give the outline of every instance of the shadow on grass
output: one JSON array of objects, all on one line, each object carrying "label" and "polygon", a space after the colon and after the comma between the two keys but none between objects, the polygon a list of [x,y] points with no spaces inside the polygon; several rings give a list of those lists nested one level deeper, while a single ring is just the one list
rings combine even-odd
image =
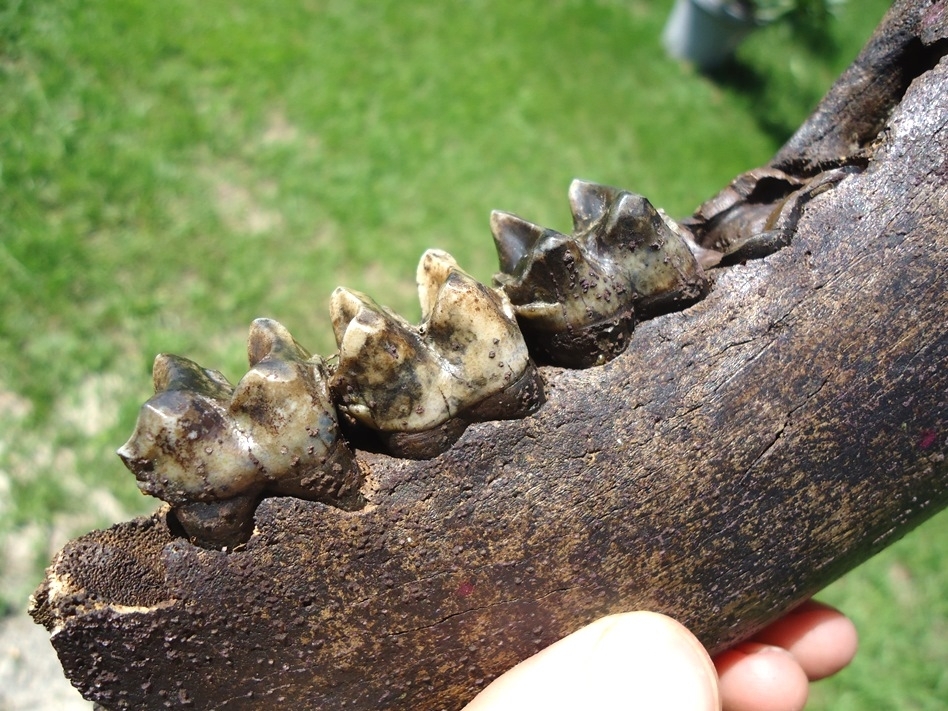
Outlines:
[{"label": "shadow on grass", "polygon": [[[779,145],[785,143],[800,125],[799,117],[787,111],[786,107],[815,106],[826,91],[818,82],[802,80],[795,76],[789,61],[768,61],[758,66],[747,57],[756,57],[756,53],[743,53],[739,52],[714,69],[706,70],[705,75],[719,86],[744,100],[747,109],[762,130]],[[824,19],[804,16],[785,20],[783,41],[793,43],[796,47],[785,47],[781,59],[795,55],[809,64],[831,66],[839,60],[840,46],[830,29],[831,25]],[[779,45],[774,45],[776,51],[780,51]]]},{"label": "shadow on grass", "polygon": [[723,64],[704,73],[712,80],[721,87],[741,96],[746,100],[749,111],[760,128],[777,144],[784,144],[799,126],[795,118],[775,110],[771,98],[775,90],[766,73],[757,69],[750,64],[733,56]]}]

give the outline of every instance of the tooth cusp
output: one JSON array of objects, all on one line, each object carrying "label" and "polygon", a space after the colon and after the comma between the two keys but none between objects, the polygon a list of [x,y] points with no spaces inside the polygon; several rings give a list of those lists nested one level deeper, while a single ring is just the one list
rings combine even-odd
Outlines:
[{"label": "tooth cusp", "polygon": [[616,188],[575,180],[570,187],[569,194],[575,233],[570,236],[536,226],[508,213],[493,212],[491,224],[502,270],[494,278],[510,299],[532,354],[540,361],[570,367],[586,367],[609,361],[624,350],[636,321],[695,300],[705,293],[709,285],[688,244],[645,198]]},{"label": "tooth cusp", "polygon": [[153,368],[156,393],[142,408],[133,434],[118,454],[137,478],[142,491],[168,502],[188,537],[208,547],[234,546],[246,540],[252,530],[253,510],[264,493],[292,495],[345,508],[360,506],[361,473],[341,436],[329,394],[322,359],[310,356],[278,322],[259,318],[251,328],[248,350],[251,369],[234,388],[219,374],[180,356],[160,355]]},{"label": "tooth cusp", "polygon": [[534,398],[505,396],[524,378],[538,378],[506,295],[483,285],[461,270],[448,253],[431,249],[422,256],[416,276],[424,322],[415,328],[362,294],[337,288],[330,307],[339,350],[339,363],[329,382],[342,412],[355,421],[378,432],[390,453],[409,458],[430,458],[447,449],[473,420],[519,418],[533,411],[542,401],[542,388],[538,384],[530,390]]}]

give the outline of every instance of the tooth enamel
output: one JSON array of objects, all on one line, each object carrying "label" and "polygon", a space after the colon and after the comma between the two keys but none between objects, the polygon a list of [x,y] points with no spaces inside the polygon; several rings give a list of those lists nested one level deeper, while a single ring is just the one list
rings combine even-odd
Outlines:
[{"label": "tooth enamel", "polygon": [[628,193],[620,193],[613,203],[610,211],[604,216],[602,241],[618,247],[633,245],[632,249],[622,255],[621,269],[627,276],[628,282],[639,298],[638,310],[646,314],[654,305],[667,300],[684,300],[697,297],[706,288],[706,280],[686,242],[670,229],[662,217],[646,198]]},{"label": "tooth enamel", "polygon": [[644,197],[613,188],[574,179],[568,192],[574,225],[573,237],[534,225],[508,213],[493,212],[491,221],[501,269],[494,281],[508,294],[534,356],[547,362],[581,368],[609,360],[624,349],[637,317],[653,315],[671,303],[693,300],[705,292],[708,284],[688,244]]},{"label": "tooth enamel", "polygon": [[529,365],[528,351],[516,325],[513,310],[506,296],[481,284],[455,267],[444,278],[437,292],[437,296],[426,322],[427,338],[453,368],[445,371],[440,390],[448,403],[451,416],[475,401],[500,391],[514,378],[519,376]]},{"label": "tooth enamel", "polygon": [[[308,354],[279,322],[260,318],[252,325],[247,347],[251,368],[234,389],[219,372],[204,369],[188,359],[170,355],[157,356],[154,368],[155,395],[141,409],[134,433],[118,453],[139,481],[140,489],[171,504],[189,535],[206,545],[232,545],[249,536],[255,499],[263,492],[286,494],[348,508],[358,504],[361,476],[350,451],[339,436],[334,407],[329,397],[322,360]],[[249,511],[249,518],[235,520],[236,513]]]},{"label": "tooth enamel", "polygon": [[452,256],[443,250],[429,249],[423,255],[420,261],[416,273],[416,279],[423,321],[428,320],[435,306],[441,287],[448,279],[453,271],[459,270],[459,266]]},{"label": "tooth enamel", "polygon": [[331,314],[339,350],[339,363],[330,381],[341,410],[362,424],[392,437],[440,430],[429,439],[417,438],[403,451],[403,456],[430,457],[442,451],[466,428],[466,421],[450,422],[456,418],[479,417],[468,413],[495,397],[506,403],[501,394],[524,378],[532,389],[527,406],[483,405],[482,416],[495,418],[523,416],[540,403],[542,392],[532,381],[533,367],[506,294],[484,286],[460,269],[449,253],[431,249],[423,255],[416,274],[424,321],[417,329],[362,294],[338,288],[333,295]]},{"label": "tooth enamel", "polygon": [[137,478],[142,491],[176,505],[194,499],[208,500],[220,497],[223,492],[239,493],[254,487],[255,469],[246,456],[246,442],[227,412],[227,403],[232,389],[218,372],[203,369],[192,361],[174,355],[159,355],[155,361],[154,378],[158,391],[142,408],[132,436],[119,451],[119,455]]},{"label": "tooth enamel", "polygon": [[285,327],[273,320],[259,318],[252,324],[248,346],[251,369],[238,384],[230,403],[230,410],[238,427],[247,439],[249,454],[271,490],[335,504],[360,486],[349,453],[340,439],[333,405],[330,399],[322,359],[312,356],[295,341]]},{"label": "tooth enamel", "polygon": [[502,271],[509,274],[515,274],[519,272],[525,258],[536,249],[538,244],[549,231],[539,226],[522,219],[514,214],[495,210],[491,213],[490,224]]},{"label": "tooth enamel", "polygon": [[618,189],[581,180],[574,179],[569,188],[568,195],[575,233],[577,234],[588,230],[591,225],[601,219],[620,192]]}]

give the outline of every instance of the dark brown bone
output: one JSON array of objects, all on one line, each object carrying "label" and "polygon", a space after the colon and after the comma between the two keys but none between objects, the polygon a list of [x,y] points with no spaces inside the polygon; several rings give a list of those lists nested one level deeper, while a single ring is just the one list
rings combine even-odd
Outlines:
[{"label": "dark brown bone", "polygon": [[[948,291],[948,65],[939,61],[890,105],[878,125],[886,127],[861,173],[849,175],[801,207],[789,246],[769,258],[720,270],[710,296],[692,308],[640,324],[626,353],[609,364],[585,371],[543,370],[550,398],[537,415],[521,421],[474,424],[450,451],[431,461],[410,462],[363,454],[369,508],[349,513],[289,498],[267,498],[257,511],[257,531],[244,549],[229,554],[200,549],[170,534],[162,514],[89,534],[65,547],[38,593],[33,615],[50,629],[67,674],[86,696],[110,708],[456,709],[509,665],[601,614],[635,607],[667,611],[692,627],[713,651],[741,639],[895,539],[948,503],[948,335],[944,296]],[[885,27],[932,26],[931,14],[945,3],[901,2],[867,51],[889,47]],[[830,96],[846,95],[853,85],[846,77]]]}]

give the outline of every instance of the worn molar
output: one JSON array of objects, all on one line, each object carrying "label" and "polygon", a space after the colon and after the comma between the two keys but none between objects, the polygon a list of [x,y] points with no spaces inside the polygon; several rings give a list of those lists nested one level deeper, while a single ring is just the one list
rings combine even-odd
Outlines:
[{"label": "worn molar", "polygon": [[363,294],[338,287],[331,298],[331,316],[339,351],[339,362],[329,382],[341,412],[356,422],[379,433],[389,453],[410,458],[430,458],[449,448],[471,422],[525,417],[543,402],[542,386],[518,328],[511,305],[504,294],[480,283],[460,269],[448,253],[431,249],[422,257],[417,274],[423,321],[417,328]]},{"label": "worn molar", "polygon": [[340,434],[336,411],[328,389],[326,365],[320,357],[311,355],[295,341],[285,327],[271,319],[257,319],[252,325],[248,342],[248,357],[251,368],[236,386],[230,405],[230,410],[239,428],[247,439],[249,453],[267,483],[268,492],[324,502],[340,508],[353,509],[363,505],[359,489],[362,479],[361,472],[354,462],[352,453]]},{"label": "worn molar", "polygon": [[688,242],[646,198],[611,187],[575,180],[568,191],[574,225],[572,236],[535,225],[507,212],[492,212],[491,224],[501,268],[494,280],[509,297],[532,353],[541,361],[571,367],[586,367],[606,362],[622,352],[637,321],[690,303],[707,292],[708,282]]},{"label": "worn molar", "polygon": [[262,494],[292,495],[348,509],[362,505],[359,489],[363,477],[340,433],[327,385],[323,360],[309,355],[278,322],[259,318],[251,327],[248,350],[251,369],[234,388],[221,374],[179,356],[163,354],[156,358],[153,371],[155,395],[142,406],[133,434],[117,453],[138,479],[140,490],[168,502],[186,534],[197,543],[211,547],[235,546],[251,536],[254,510]]}]

